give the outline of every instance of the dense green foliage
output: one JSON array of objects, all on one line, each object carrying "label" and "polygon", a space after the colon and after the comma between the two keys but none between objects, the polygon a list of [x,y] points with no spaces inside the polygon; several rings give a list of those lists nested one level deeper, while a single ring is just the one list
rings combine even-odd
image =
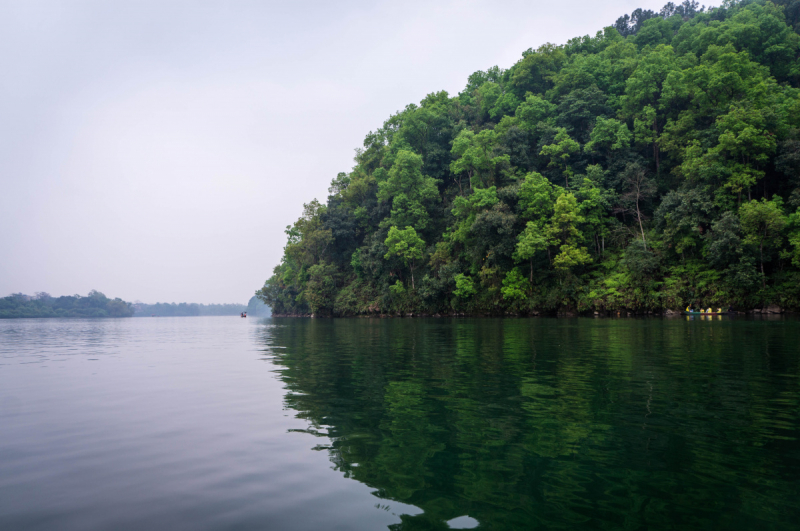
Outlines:
[{"label": "dense green foliage", "polygon": [[110,299],[100,292],[93,290],[85,297],[79,295],[54,297],[46,293],[38,293],[32,297],[21,293],[17,293],[0,299],[0,318],[36,318],[59,317],[131,317],[134,312],[132,305],[118,298]]},{"label": "dense green foliage", "polygon": [[525,51],[521,60],[506,70],[495,67],[472,74],[465,89],[455,97],[439,91],[391,116],[378,131],[368,133],[351,173],[340,173],[333,181],[326,205],[313,200],[296,223],[288,228],[284,257],[258,295],[278,314],[354,315],[368,313],[517,313],[606,310],[648,311],[682,307],[689,303],[745,309],[773,303],[789,307],[800,307],[800,130],[800,1],[732,1],[705,12],[694,3],[668,4],[660,13],[638,10],[597,34]]},{"label": "dense green foliage", "polygon": [[248,310],[247,306],[240,304],[207,304],[209,305],[194,303],[166,303],[146,304],[136,302],[134,306],[136,317],[160,316],[225,316],[238,315]]}]

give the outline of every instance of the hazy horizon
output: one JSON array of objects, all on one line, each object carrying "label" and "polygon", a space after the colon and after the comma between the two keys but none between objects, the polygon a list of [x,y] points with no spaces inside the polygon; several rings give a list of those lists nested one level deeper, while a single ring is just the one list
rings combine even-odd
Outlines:
[{"label": "hazy horizon", "polygon": [[596,32],[637,7],[659,10],[665,2],[624,0],[600,4],[584,2],[412,2],[401,5],[387,2],[299,3],[79,2],[2,2],[2,114],[0,233],[0,294],[47,292],[54,296],[97,291],[129,301],[220,303],[249,300],[281,258],[286,229],[314,197],[324,201],[331,178],[353,166],[354,149],[392,114],[436,91],[460,92],[471,73],[497,65],[507,69],[529,48]]},{"label": "hazy horizon", "polygon": [[[245,306],[254,295],[250,295],[247,301],[229,301],[206,303],[201,303],[190,300],[171,301],[163,300],[145,301],[137,299],[130,299],[125,301],[135,304],[153,305],[160,304],[195,304],[205,306],[238,305]],[[74,296],[87,297],[90,293],[60,293],[38,292],[29,293],[21,292],[14,292],[3,295],[1,297],[14,296],[21,294],[36,299],[39,293],[45,293],[51,297],[56,298],[63,296],[71,297]],[[112,294],[106,293],[101,290],[95,290],[110,298],[117,298]]]}]

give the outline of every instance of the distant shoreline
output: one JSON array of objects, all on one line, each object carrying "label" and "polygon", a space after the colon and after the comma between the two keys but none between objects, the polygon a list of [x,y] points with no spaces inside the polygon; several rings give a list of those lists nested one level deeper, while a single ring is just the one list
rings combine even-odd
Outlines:
[{"label": "distant shoreline", "polygon": [[100,318],[190,316],[238,316],[245,312],[251,316],[268,316],[271,309],[255,297],[251,297],[247,304],[235,304],[160,303],[148,304],[137,301],[133,303],[117,298],[111,299],[99,291],[91,290],[87,296],[75,295],[54,297],[44,292],[38,292],[33,296],[22,293],[16,293],[0,298],[0,319],[31,318],[39,319],[46,318]]},{"label": "distant shoreline", "polygon": [[231,303],[223,304],[179,303],[163,303],[147,304],[139,302],[134,303],[134,317],[169,316],[238,316],[245,312],[249,315],[256,316],[270,315],[269,308],[254,296],[245,304]]}]

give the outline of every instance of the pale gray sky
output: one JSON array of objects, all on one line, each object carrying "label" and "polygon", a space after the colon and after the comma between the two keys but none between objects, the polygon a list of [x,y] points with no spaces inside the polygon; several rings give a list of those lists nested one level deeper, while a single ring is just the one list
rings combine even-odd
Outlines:
[{"label": "pale gray sky", "polygon": [[315,198],[325,201],[330,180],[340,171],[350,171],[355,148],[391,114],[439,89],[457,95],[472,72],[496,65],[509,68],[527,48],[596,32],[637,7],[659,9],[665,1],[408,1],[404,2],[104,1],[39,2],[0,1],[0,297],[13,292],[46,291],[54,295],[85,294],[92,288],[133,301],[246,302],[279,262],[285,240],[283,229],[300,215],[303,203]]}]

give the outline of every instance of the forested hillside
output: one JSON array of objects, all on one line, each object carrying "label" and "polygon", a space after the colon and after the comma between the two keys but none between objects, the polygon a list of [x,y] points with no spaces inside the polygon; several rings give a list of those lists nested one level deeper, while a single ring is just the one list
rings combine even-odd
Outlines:
[{"label": "forested hillside", "polygon": [[111,299],[102,293],[92,289],[86,297],[80,295],[52,297],[48,293],[40,292],[32,296],[19,293],[0,298],[0,318],[38,318],[61,317],[131,317],[134,312],[132,305],[118,298]]},{"label": "forested hillside", "polygon": [[257,295],[277,314],[337,315],[423,313],[520,314],[622,310],[640,312],[679,309],[690,303],[747,310],[771,304],[800,308],[800,0],[781,1],[725,2],[722,7],[704,10],[695,3],[667,4],[659,13],[639,10],[594,35],[525,51],[518,62],[506,70],[495,67],[472,74],[458,96],[437,92],[393,115],[357,149],[354,169],[333,179],[326,204],[311,200],[300,219],[290,226],[283,259]]}]

